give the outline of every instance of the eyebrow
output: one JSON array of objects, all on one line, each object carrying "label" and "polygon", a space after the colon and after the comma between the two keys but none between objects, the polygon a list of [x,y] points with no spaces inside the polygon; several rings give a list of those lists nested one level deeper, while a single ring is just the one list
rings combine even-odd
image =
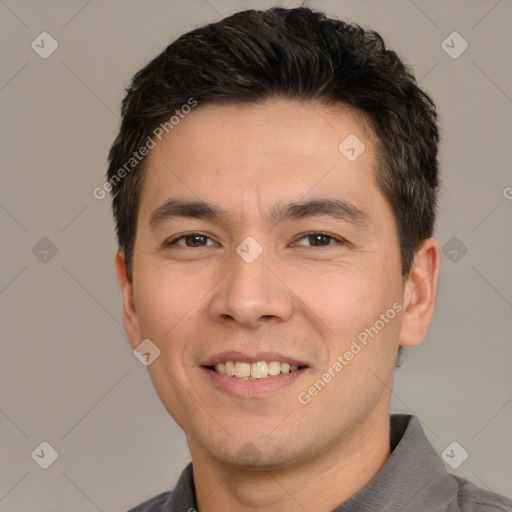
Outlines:
[{"label": "eyebrow", "polygon": [[[348,201],[338,199],[322,198],[276,205],[270,209],[266,218],[271,223],[278,224],[285,221],[318,216],[326,216],[353,224],[367,227],[371,225],[369,215]],[[174,218],[188,218],[216,220],[226,223],[229,216],[226,212],[217,206],[201,201],[182,200],[170,198],[152,212],[148,223],[152,229],[157,229],[165,222]]]}]

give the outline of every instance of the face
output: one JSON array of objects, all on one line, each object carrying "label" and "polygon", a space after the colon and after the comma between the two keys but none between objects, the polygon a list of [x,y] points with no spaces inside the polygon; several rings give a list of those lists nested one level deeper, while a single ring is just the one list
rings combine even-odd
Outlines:
[{"label": "face", "polygon": [[[327,107],[274,99],[258,106],[198,106],[152,149],[146,163],[146,175],[140,199],[133,263],[133,282],[127,281],[122,252],[116,258],[123,295],[125,324],[132,347],[149,338],[161,352],[148,368],[154,387],[167,410],[186,433],[192,453],[227,463],[275,467],[313,459],[323,453],[334,453],[371,422],[388,417],[390,389],[398,344],[411,345],[421,341],[430,319],[433,287],[427,302],[410,281],[403,282],[396,224],[391,209],[376,185],[375,141],[358,116],[342,105]],[[425,259],[436,265],[436,252]]]}]

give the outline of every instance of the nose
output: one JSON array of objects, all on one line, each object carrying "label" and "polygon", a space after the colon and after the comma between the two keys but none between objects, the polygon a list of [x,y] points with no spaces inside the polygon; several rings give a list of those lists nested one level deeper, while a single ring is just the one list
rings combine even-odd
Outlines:
[{"label": "nose", "polygon": [[270,268],[264,251],[256,260],[251,263],[246,262],[234,251],[228,264],[231,269],[225,277],[216,288],[210,303],[210,312],[215,321],[235,323],[247,328],[254,328],[266,322],[286,321],[292,316],[294,309],[291,291],[279,277],[279,273],[276,268]]}]

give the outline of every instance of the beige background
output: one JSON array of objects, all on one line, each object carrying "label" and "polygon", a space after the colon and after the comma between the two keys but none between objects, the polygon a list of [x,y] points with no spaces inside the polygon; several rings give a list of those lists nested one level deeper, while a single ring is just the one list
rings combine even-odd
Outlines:
[{"label": "beige background", "polygon": [[[184,437],[165,412],[154,393],[144,366],[133,356],[124,335],[113,257],[116,248],[109,199],[95,200],[92,190],[104,183],[107,151],[118,129],[120,102],[131,76],[179,34],[239,10],[271,7],[272,1],[199,0],[185,1],[94,0],[52,1],[5,0],[0,2],[2,71],[0,76],[2,174],[0,203],[1,237],[0,303],[1,307],[0,402],[0,510],[4,512],[121,511],[171,487],[189,459]],[[437,235],[444,248],[437,311],[425,343],[407,353],[403,367],[397,372],[392,410],[417,414],[438,453],[456,440],[470,455],[455,473],[493,490],[512,495],[512,417],[511,326],[512,312],[511,161],[512,79],[510,66],[512,1],[311,1],[331,15],[377,29],[406,62],[413,65],[421,85],[435,98],[440,112],[443,142],[441,152],[443,186]],[[45,471],[30,456],[42,440],[50,443],[58,453],[58,459]],[[43,30],[49,32],[59,45],[54,54],[43,60],[30,46]],[[455,30],[470,44],[467,50],[455,60],[440,45]],[[49,245],[47,237],[58,251],[53,256]],[[460,50],[461,39],[449,44]],[[276,5],[300,5],[289,0]]]}]

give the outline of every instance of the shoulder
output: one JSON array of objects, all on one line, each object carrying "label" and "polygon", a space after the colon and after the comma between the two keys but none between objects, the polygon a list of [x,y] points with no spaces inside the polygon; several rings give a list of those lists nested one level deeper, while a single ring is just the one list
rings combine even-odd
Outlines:
[{"label": "shoulder", "polygon": [[170,496],[171,492],[165,492],[154,497],[129,510],[128,512],[166,512],[167,508],[168,507],[164,508]]},{"label": "shoulder", "polygon": [[448,509],[451,512],[510,512],[512,509],[512,499],[479,487],[465,479],[452,475],[458,485],[457,497],[453,500]]}]

